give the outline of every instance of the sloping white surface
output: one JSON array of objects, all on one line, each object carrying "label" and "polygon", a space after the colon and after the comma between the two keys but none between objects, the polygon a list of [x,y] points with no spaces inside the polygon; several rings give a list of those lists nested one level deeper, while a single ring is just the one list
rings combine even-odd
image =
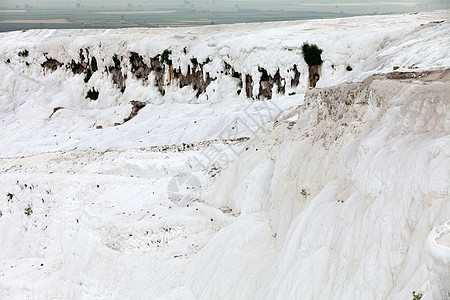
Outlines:
[{"label": "sloping white surface", "polygon": [[[449,83],[378,80],[364,84],[346,84],[305,95],[307,67],[301,57],[301,44],[306,40],[324,48],[321,87],[362,80],[372,73],[392,71],[394,65],[406,72],[450,67],[449,12],[444,11],[409,15],[376,16],[344,19],[151,30],[46,30],[0,34],[0,276],[0,299],[74,298],[79,299],[140,299],[144,298],[179,299],[296,299],[406,299],[414,289],[430,298],[440,280],[447,280],[444,270],[431,260],[426,248],[444,247],[441,240],[427,238],[433,227],[446,223],[450,215],[450,148]],[[164,98],[154,86],[135,79],[124,61],[121,69],[128,74],[126,92],[122,95],[104,72],[96,72],[88,83],[65,67],[45,74],[40,65],[45,59],[43,53],[64,63],[77,58],[80,48],[87,48],[97,59],[100,71],[111,64],[114,52],[126,56],[133,50],[148,58],[172,48],[174,65],[186,70],[192,56],[213,62],[204,68],[218,79],[198,100],[193,89],[170,87]],[[302,75],[299,87],[286,90],[297,95],[275,95],[273,101],[251,101],[237,94],[237,81],[222,75],[225,60],[240,72],[250,74],[257,83],[259,66],[288,77],[287,71],[296,63]],[[201,194],[181,204],[168,198],[168,184],[181,173],[193,174],[201,183]],[[216,168],[197,164],[212,149],[218,149],[228,160]],[[120,126],[112,126],[129,115],[131,99],[148,102],[135,118]],[[88,101],[84,95],[93,86],[101,92],[98,101]],[[23,49],[30,50],[27,59],[16,56]],[[277,109],[274,115],[268,110],[268,103]],[[50,117],[55,107],[65,107]],[[181,54],[185,46],[189,55]],[[231,142],[224,140],[250,138]]]},{"label": "sloping white surface", "polygon": [[[335,85],[345,81],[362,80],[373,72],[390,72],[395,65],[401,70],[416,70],[448,67],[450,63],[448,52],[450,47],[448,11],[431,13],[274,23],[199,27],[170,29],[82,30],[43,30],[22,32],[0,33],[0,72],[2,76],[0,84],[0,110],[2,121],[0,155],[5,156],[26,155],[57,150],[98,148],[107,149],[122,149],[207,140],[234,120],[248,104],[243,93],[237,95],[237,81],[233,78],[223,76],[224,62],[229,63],[238,72],[251,75],[255,83],[253,91],[257,93],[260,74],[258,68],[263,66],[272,76],[279,69],[282,77],[287,79],[294,75],[288,71],[296,65],[301,74],[298,88],[289,88],[290,80],[286,80],[287,92],[303,93],[307,85],[307,67],[301,55],[301,45],[306,41],[317,44],[323,51],[322,77],[317,87]],[[192,57],[203,63],[208,57],[212,60],[203,70],[218,78],[199,99],[195,99],[195,91],[189,87],[169,89],[163,99],[158,89],[152,86],[152,73],[148,84],[134,78],[128,59],[129,51],[134,51],[142,55],[148,65],[150,58],[162,53],[164,49],[171,49],[173,65],[186,71]],[[53,72],[43,70],[41,64],[51,57],[64,64],[79,60],[80,49],[88,49],[90,56],[96,57],[100,71],[95,73],[86,85],[83,80],[84,74],[74,75],[66,65]],[[127,76],[125,94],[121,94],[103,70],[113,64],[112,58],[115,53],[124,58],[121,68]],[[120,122],[129,115],[131,99],[149,103],[131,123],[115,128],[113,123]],[[93,87],[100,92],[98,101],[86,101],[85,94]],[[18,57],[18,51],[29,50],[28,57]],[[55,107],[65,107],[50,118]],[[352,66],[353,72],[346,71],[347,66]],[[93,130],[100,125],[104,130]]]},{"label": "sloping white surface", "polygon": [[430,234],[427,240],[427,249],[429,252],[427,259],[427,265],[429,272],[429,276],[431,284],[432,296],[433,299],[448,299],[450,296],[450,243],[449,239],[450,231],[450,220],[445,223],[432,229],[434,230]]},{"label": "sloping white surface", "polygon": [[[217,183],[214,204],[229,206],[245,214],[254,212],[256,207],[269,213],[272,230],[276,237],[279,252],[272,253],[272,266],[258,289],[253,291],[258,299],[291,299],[300,294],[312,299],[408,298],[413,290],[421,290],[427,281],[425,240],[432,227],[448,220],[450,209],[449,186],[450,152],[448,83],[416,84],[377,80],[371,83],[368,93],[359,94],[353,85],[329,90],[329,98],[309,98],[304,101],[314,101],[299,114],[299,121],[292,131],[283,136],[287,130],[280,126],[258,143],[254,144],[237,162],[224,172]],[[203,300],[211,297],[199,281],[193,284],[193,289]],[[205,248],[202,257],[212,251],[226,260],[233,261],[228,252]],[[355,104],[350,107],[343,102],[342,95],[356,94]],[[266,188],[262,196],[250,192],[255,185]],[[269,141],[275,141],[277,137],[282,137],[275,149],[263,145]],[[194,278],[204,271],[200,266],[189,275]],[[268,177],[261,174],[271,160]],[[222,273],[218,266],[210,277]],[[222,239],[233,240],[233,235]],[[221,286],[222,281],[211,284]]]}]

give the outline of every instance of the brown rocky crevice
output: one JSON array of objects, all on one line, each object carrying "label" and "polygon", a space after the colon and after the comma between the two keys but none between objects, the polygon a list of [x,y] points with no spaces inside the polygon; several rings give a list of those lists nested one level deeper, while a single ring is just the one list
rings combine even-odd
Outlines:
[{"label": "brown rocky crevice", "polygon": [[130,120],[136,116],[140,110],[146,106],[146,104],[145,102],[132,100],[130,103],[132,105],[132,109],[129,116],[123,120],[123,124],[124,123]]},{"label": "brown rocky crevice", "polygon": [[276,84],[278,93],[284,94],[285,92],[285,84],[283,78],[281,77],[279,69],[277,71],[274,76],[268,74],[266,70],[264,68],[260,68],[260,72],[262,73],[261,78],[258,98],[261,99],[270,99],[272,98],[273,88]]},{"label": "brown rocky crevice", "polygon": [[139,79],[143,79],[145,82],[148,78],[149,73],[150,75],[151,69],[144,63],[142,55],[141,57],[137,52],[131,52],[130,55],[131,71],[136,78]]},{"label": "brown rocky crevice", "polygon": [[294,64],[293,69],[289,70],[295,73],[294,74],[293,78],[291,78],[291,87],[297,87],[300,81],[300,73],[297,68],[297,65]]},{"label": "brown rocky crevice", "polygon": [[[70,63],[66,66],[71,69],[74,74],[81,74],[85,72],[89,66],[89,62],[87,61],[85,55],[84,57],[83,49],[80,49],[79,54],[79,62],[76,62],[72,59],[71,63]],[[88,51],[86,48],[86,52],[88,53]]]},{"label": "brown rocky crevice", "polygon": [[55,113],[61,109],[64,109],[64,107],[55,107],[53,110],[53,111],[49,117],[49,118],[53,118],[52,117]]},{"label": "brown rocky crevice", "polygon": [[45,71],[56,71],[59,66],[60,68],[63,64],[56,60],[51,58],[47,58],[47,60],[43,63],[41,64],[42,68],[44,68]]},{"label": "brown rocky crevice", "polygon": [[194,64],[192,71],[190,65],[188,67],[187,74],[185,75],[181,73],[181,68],[175,69],[173,72],[173,79],[177,81],[180,88],[191,85],[193,89],[197,91],[197,97],[206,91],[206,89],[209,85],[214,79],[210,77],[209,72],[204,76],[203,68],[203,64]]},{"label": "brown rocky crevice", "polygon": [[309,85],[310,88],[314,88],[319,80],[320,79],[321,71],[321,65],[311,65],[313,66],[309,66],[309,75],[308,79]]},{"label": "brown rocky crevice", "polygon": [[253,79],[251,75],[246,74],[245,77],[245,89],[246,95],[248,98],[252,98],[253,94]]},{"label": "brown rocky crevice", "polygon": [[114,59],[114,66],[110,66],[106,68],[106,71],[112,75],[112,79],[114,83],[122,93],[125,91],[126,87],[126,75],[123,74],[120,62],[116,56],[116,59]]},{"label": "brown rocky crevice", "polygon": [[231,65],[225,62],[224,63],[224,74],[228,76],[238,79],[238,87],[241,88],[243,87],[243,74],[240,73],[236,71],[235,70]]},{"label": "brown rocky crevice", "polygon": [[[190,86],[197,91],[197,97],[206,92],[207,87],[217,78],[211,77],[210,73],[204,71],[204,65],[210,62],[209,58],[205,63],[199,63],[195,57],[191,59],[192,64],[188,65],[187,73],[183,74],[180,67],[175,68],[170,64],[161,62],[161,54],[147,60],[143,56],[136,52],[129,52],[129,66],[125,66],[123,57],[113,56],[114,65],[104,67],[104,72],[111,75],[111,78],[116,87],[123,93],[126,88],[126,81],[127,77],[123,70],[128,68],[133,76],[137,79],[148,83],[150,74],[152,74],[153,84],[164,96],[166,84],[175,84],[180,88]],[[291,88],[297,87],[300,82],[300,73],[296,64],[288,71],[289,75],[287,78],[282,78],[279,68],[274,75],[269,74],[267,70],[261,67],[258,69],[261,73],[258,94],[255,99],[272,99],[274,92],[281,94],[286,94],[286,81]],[[229,63],[223,62],[224,65],[222,75],[237,79],[237,94],[245,91],[245,95],[250,98],[254,98],[253,92],[253,88],[256,83],[251,75],[243,73],[237,72],[233,66]],[[92,64],[89,54],[89,49],[80,49],[78,60],[73,59],[65,65],[72,70],[73,74],[86,74],[85,82],[89,81],[90,77],[94,71],[92,65],[97,65],[96,61]],[[309,66],[309,79],[308,83],[310,87],[315,87],[317,82],[320,78],[321,66]],[[44,54],[47,60],[41,64],[42,68],[46,71],[54,71],[64,64],[55,59],[47,57],[47,53]]]},{"label": "brown rocky crevice", "polygon": [[154,76],[155,80],[155,84],[161,92],[164,88],[164,84],[165,68],[164,64],[160,61],[160,55],[158,55],[150,59],[150,70],[153,71]]}]

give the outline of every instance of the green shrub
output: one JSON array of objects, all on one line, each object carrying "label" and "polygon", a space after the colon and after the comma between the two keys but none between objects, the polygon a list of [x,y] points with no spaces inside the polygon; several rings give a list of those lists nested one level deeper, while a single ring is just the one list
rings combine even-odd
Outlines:
[{"label": "green shrub", "polygon": [[169,59],[169,57],[171,54],[172,53],[171,50],[165,49],[161,55],[161,62],[166,63],[168,65],[172,65],[172,60]]},{"label": "green shrub", "polygon": [[29,53],[29,51],[25,49],[25,50],[19,52],[18,55],[19,56],[23,57],[27,57]]},{"label": "green shrub", "polygon": [[419,300],[421,299],[423,295],[422,293],[417,293],[417,295],[415,291],[412,292],[413,300]]},{"label": "green shrub", "polygon": [[84,98],[88,99],[88,98],[92,100],[97,100],[99,95],[99,92],[97,91],[93,88],[92,89],[88,91],[86,97]]},{"label": "green shrub", "polygon": [[191,62],[194,66],[198,64],[197,58],[194,57],[190,59]]},{"label": "green shrub", "polygon": [[346,70],[348,71],[352,71],[353,69],[349,66],[347,66]]},{"label": "green shrub", "polygon": [[96,72],[98,70],[97,61],[95,57],[92,57],[91,62],[91,66],[92,72]]},{"label": "green shrub", "polygon": [[316,44],[310,44],[306,42],[302,44],[302,51],[303,57],[305,61],[309,66],[320,65],[323,63],[321,56],[323,50],[319,48]]},{"label": "green shrub", "polygon": [[211,62],[210,56],[209,58],[208,56],[204,63],[205,64],[207,64]]},{"label": "green shrub", "polygon": [[30,203],[24,210],[24,213],[28,216],[29,216],[33,213],[32,208]]}]

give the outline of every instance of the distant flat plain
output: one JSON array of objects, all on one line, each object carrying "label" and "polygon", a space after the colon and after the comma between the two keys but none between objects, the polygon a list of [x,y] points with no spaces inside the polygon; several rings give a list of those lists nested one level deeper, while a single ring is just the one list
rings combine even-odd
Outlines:
[{"label": "distant flat plain", "polygon": [[61,28],[77,28],[81,29],[96,28],[115,28],[138,27],[195,26],[210,24],[245,23],[252,22],[282,21],[353,16],[350,14],[328,13],[314,12],[292,12],[270,11],[212,12],[178,10],[174,11],[97,11],[67,10],[54,10],[50,12],[46,10],[31,9],[24,12],[0,12],[0,32],[16,30],[50,28],[58,29]]},{"label": "distant flat plain", "polygon": [[203,25],[279,21],[345,17],[368,14],[403,12],[414,10],[423,10],[423,7],[412,7],[400,2],[393,2],[387,6],[386,2],[371,2],[370,5],[363,6],[357,3],[339,3],[335,5],[316,5],[312,3],[300,3],[284,1],[277,2],[265,0],[259,1],[254,0],[240,1],[201,0],[165,1],[156,0],[152,1],[132,1],[128,3],[119,0],[97,1],[41,0],[35,0],[24,2],[24,0],[10,1],[0,0],[0,32],[31,29],[64,29],[121,28],[134,27],[199,26]]}]

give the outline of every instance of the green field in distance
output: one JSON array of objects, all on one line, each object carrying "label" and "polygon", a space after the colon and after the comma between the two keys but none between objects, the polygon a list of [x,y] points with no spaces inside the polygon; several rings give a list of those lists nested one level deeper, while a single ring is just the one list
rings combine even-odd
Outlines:
[{"label": "green field in distance", "polygon": [[307,0],[301,1],[237,0],[233,1],[215,0],[203,0],[131,1],[126,3],[118,0],[100,1],[86,0],[82,1],[66,0],[30,0],[0,1],[0,32],[30,29],[64,29],[117,28],[139,27],[184,26],[196,26],[218,24],[282,21],[324,18],[332,18],[385,13],[405,12],[435,9],[440,5],[420,4],[420,0],[414,5],[404,0],[373,2],[362,3],[355,0],[340,1],[336,5],[324,3],[320,4]]}]

